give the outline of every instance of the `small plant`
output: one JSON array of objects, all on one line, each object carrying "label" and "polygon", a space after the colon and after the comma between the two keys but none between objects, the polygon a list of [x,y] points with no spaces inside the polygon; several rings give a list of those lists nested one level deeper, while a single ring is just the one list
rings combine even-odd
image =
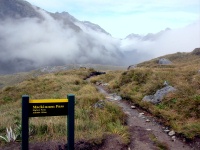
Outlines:
[{"label": "small plant", "polygon": [[157,105],[157,108],[161,109],[165,109],[166,106],[163,104],[161,103]]},{"label": "small plant", "polygon": [[0,137],[1,138],[7,142],[15,142],[18,136],[19,135],[16,135],[13,131],[11,127],[10,128],[6,128],[6,136],[5,137],[1,136]]},{"label": "small plant", "polygon": [[149,138],[154,142],[159,150],[169,150],[168,145],[164,142],[160,142],[156,137],[154,134],[149,134]]},{"label": "small plant", "polygon": [[6,97],[3,97],[3,100],[6,102],[12,101],[12,98],[8,96],[4,96]]}]

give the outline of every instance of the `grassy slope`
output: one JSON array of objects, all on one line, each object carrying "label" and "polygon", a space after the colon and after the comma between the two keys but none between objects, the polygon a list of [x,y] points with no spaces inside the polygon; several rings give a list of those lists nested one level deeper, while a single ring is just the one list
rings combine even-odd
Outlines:
[{"label": "grassy slope", "polygon": [[35,70],[28,72],[24,72],[13,74],[4,75],[0,75],[0,88],[6,87],[7,86],[11,86],[17,83],[19,83],[25,80],[27,80],[33,78],[34,78],[43,74],[49,74],[47,73],[57,72],[65,70],[70,70],[82,68],[92,68],[96,70],[105,70],[103,71],[110,70],[124,70],[127,68],[123,66],[112,66],[108,65],[90,64],[81,64],[83,65],[77,64],[71,64],[73,65],[57,66],[49,66],[41,68],[37,70]]},{"label": "grassy slope", "polygon": [[[109,86],[110,90],[117,92],[124,98],[146,109],[156,116],[162,118],[165,122],[165,124],[170,126],[177,132],[183,134],[188,138],[192,138],[200,134],[200,74],[198,73],[200,61],[200,56],[194,53],[180,53],[164,56],[174,63],[171,65],[158,65],[157,62],[159,58],[139,64],[136,69],[128,71],[110,71],[106,74],[95,78],[91,81],[95,82],[97,81],[110,82]],[[106,105],[104,109],[94,109],[93,105],[98,101],[105,98],[104,96],[98,93],[94,86],[81,79],[89,74],[93,70],[85,69],[77,69],[79,70],[62,71],[55,73],[47,74],[39,76],[41,73],[36,72],[19,74],[20,75],[0,76],[0,80],[4,85],[10,85],[0,90],[0,121],[0,135],[5,134],[5,128],[11,126],[14,128],[16,124],[21,118],[21,95],[26,94],[35,99],[40,98],[65,98],[67,93],[72,93],[76,95],[77,104],[76,105],[76,140],[82,139],[91,140],[98,139],[96,142],[100,141],[105,133],[112,133],[119,134],[127,143],[128,139],[127,127],[123,126],[125,120],[125,116],[118,107],[106,102]],[[30,119],[31,129],[31,141],[48,140],[54,140],[65,139],[66,133],[65,125],[66,121],[66,117],[47,117],[43,118],[34,118]],[[176,93],[167,95],[161,104],[157,105],[153,105],[149,103],[140,101],[145,95],[154,94],[159,88],[163,87],[163,82],[167,80],[170,84],[178,89]],[[0,140],[0,145],[4,143]]]},{"label": "grassy slope", "polygon": [[[197,55],[200,49],[196,49],[191,53],[178,53],[164,56],[162,57],[166,58],[170,60],[174,63],[170,65],[157,65],[159,58],[139,64],[137,68],[127,71],[123,71],[115,72],[117,71],[112,71],[108,74],[93,79],[92,82],[101,81],[105,82],[109,82],[109,89],[113,91],[117,92],[125,99],[129,100],[138,105],[144,108],[159,118],[162,118],[165,124],[172,127],[178,133],[182,134],[188,138],[193,138],[196,136],[200,136],[200,73],[198,72],[200,69],[200,55]],[[171,85],[178,89],[174,94],[168,94],[160,104],[156,105],[147,102],[143,102],[142,99],[145,95],[152,95],[159,89],[163,87],[164,81],[168,81],[170,85]]]},{"label": "grassy slope", "polygon": [[[97,108],[97,110],[93,107],[95,103],[104,98],[104,96],[97,91],[95,87],[86,81],[82,80],[93,70],[89,69],[79,69],[77,70],[63,71],[56,73],[47,74],[35,77],[30,78],[20,83],[10,86],[4,87],[0,92],[0,135],[5,135],[5,128],[10,126],[16,129],[16,124],[20,122],[21,118],[21,96],[25,94],[29,95],[31,99],[59,98],[65,98],[67,93],[71,93],[75,94],[76,98],[75,115],[75,121],[76,127],[75,136],[76,140],[84,139],[85,140],[90,140],[100,142],[104,134],[110,134],[114,133],[120,135],[124,141],[124,142],[128,142],[128,130],[124,125],[126,116],[123,113],[118,106],[116,106],[106,101],[104,109]],[[58,140],[62,140],[66,139],[66,117],[38,117],[34,118],[30,118],[30,122],[31,136],[30,140],[35,141]],[[1,139],[0,141],[0,145],[5,144]]]}]

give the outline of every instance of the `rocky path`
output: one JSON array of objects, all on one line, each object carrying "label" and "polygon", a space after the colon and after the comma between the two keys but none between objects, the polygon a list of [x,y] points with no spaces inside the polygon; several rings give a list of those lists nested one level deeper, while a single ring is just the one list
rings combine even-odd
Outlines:
[{"label": "rocky path", "polygon": [[[130,128],[131,140],[131,142],[128,148],[128,150],[154,150],[159,149],[180,150],[195,150],[197,149],[191,147],[173,135],[174,136],[169,136],[169,130],[167,133],[166,128],[165,128],[161,125],[155,121],[155,119],[146,113],[141,111],[142,110],[138,109],[134,106],[129,105],[126,101],[122,100],[112,100],[113,103],[115,103],[120,106],[127,115],[128,117],[128,121],[127,123]],[[98,87],[97,85],[97,89],[107,97],[109,97],[109,93],[108,92],[104,90],[103,86],[99,85]]]}]

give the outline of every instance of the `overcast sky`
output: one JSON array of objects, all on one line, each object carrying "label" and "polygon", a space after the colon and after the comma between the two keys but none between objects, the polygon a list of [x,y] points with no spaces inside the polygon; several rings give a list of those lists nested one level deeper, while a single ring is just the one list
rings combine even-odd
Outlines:
[{"label": "overcast sky", "polygon": [[30,3],[50,12],[61,12],[66,11],[79,20],[84,21],[89,21],[95,23],[99,25],[108,32],[114,37],[118,38],[122,38],[126,37],[130,33],[140,34],[155,33],[160,31],[166,28],[174,29],[183,27],[193,23],[196,21],[200,20],[200,0],[26,0]]}]

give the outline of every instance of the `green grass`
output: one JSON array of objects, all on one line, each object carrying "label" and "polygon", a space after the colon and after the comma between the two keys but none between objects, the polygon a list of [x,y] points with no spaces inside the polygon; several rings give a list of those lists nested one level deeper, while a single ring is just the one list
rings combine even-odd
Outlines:
[{"label": "green grass", "polygon": [[153,143],[154,141],[154,143],[159,150],[169,150],[169,148],[167,144],[163,142],[158,141],[158,140],[154,134],[150,134],[149,137],[152,141]]}]

